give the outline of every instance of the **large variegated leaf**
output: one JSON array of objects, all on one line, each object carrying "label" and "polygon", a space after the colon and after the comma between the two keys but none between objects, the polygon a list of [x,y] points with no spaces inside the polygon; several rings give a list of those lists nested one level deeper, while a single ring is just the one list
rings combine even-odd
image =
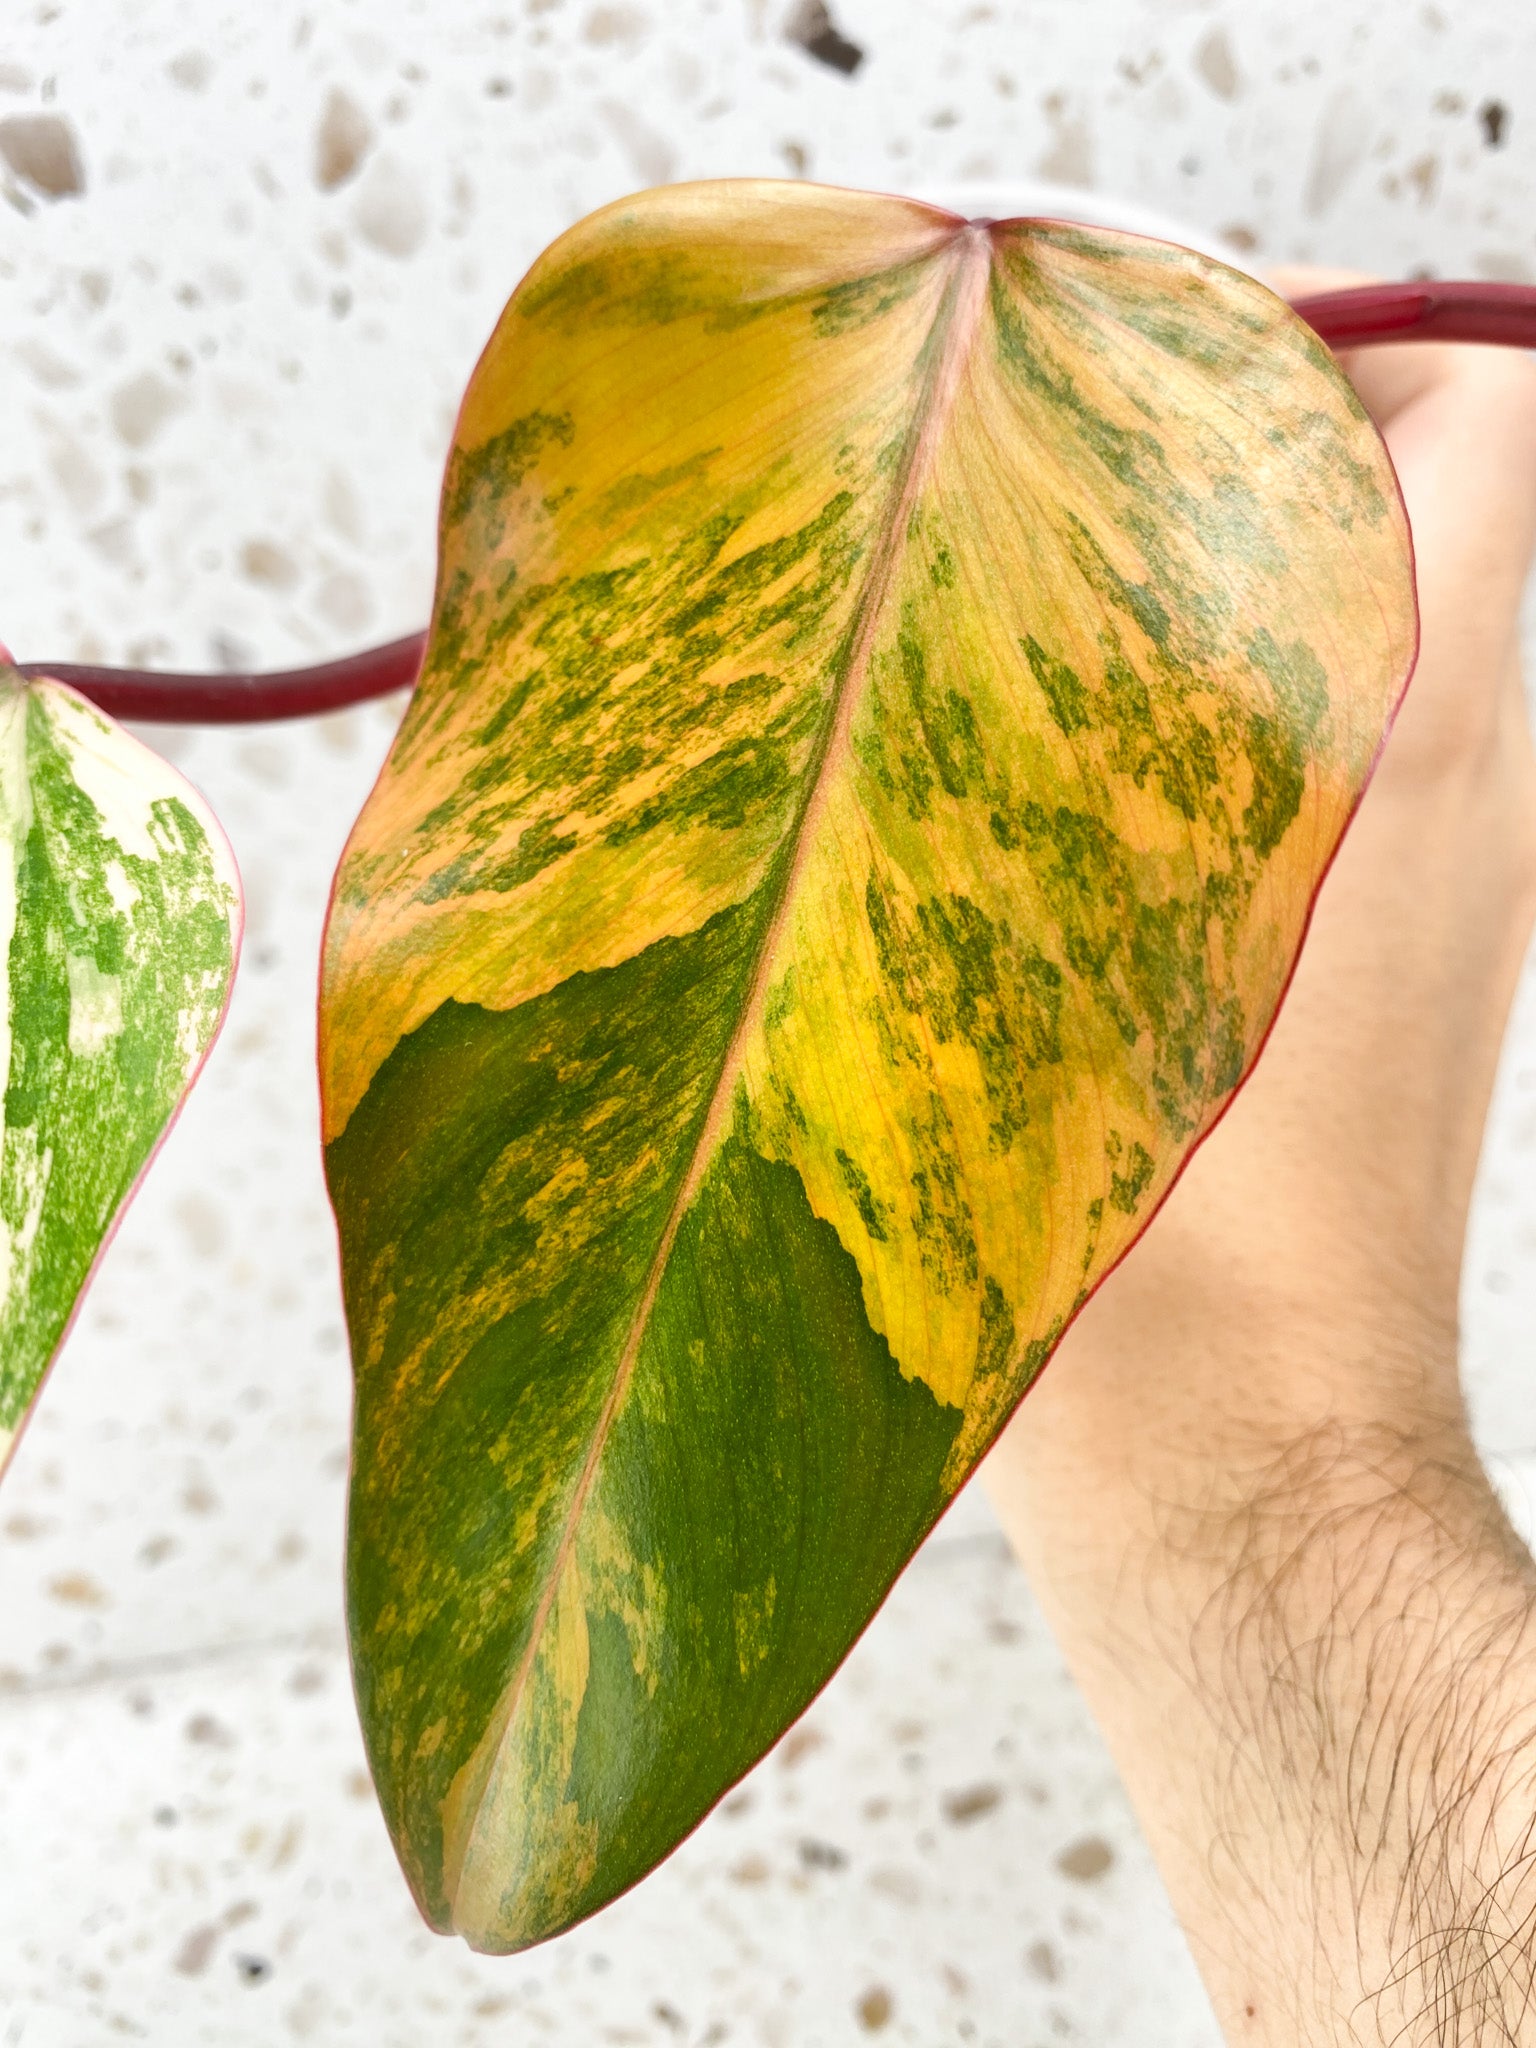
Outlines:
[{"label": "large variegated leaf", "polygon": [[654,192],[588,219],[542,257],[509,305],[466,396],[445,489],[436,616],[419,692],[339,871],[324,968],[322,1054],[328,1147],[358,1385],[348,1584],[356,1677],[377,1785],[409,1878],[430,1921],[490,1950],[533,1943],[610,1899],[664,1855],[822,1686],[1097,1282],[1132,1242],[1257,1052],[1291,969],[1313,897],[1411,666],[1416,628],[1406,523],[1380,442],[1323,347],[1253,280],[1174,247],[1037,221],[970,227],[916,203],[794,186],[735,185]]},{"label": "large variegated leaf", "polygon": [[241,922],[239,880],[227,842],[203,801],[175,770],[67,686],[45,680],[27,682],[0,663],[0,1073],[4,1087],[0,1166],[0,1467],[4,1464],[106,1240],[203,1061],[222,1021],[235,966]]}]

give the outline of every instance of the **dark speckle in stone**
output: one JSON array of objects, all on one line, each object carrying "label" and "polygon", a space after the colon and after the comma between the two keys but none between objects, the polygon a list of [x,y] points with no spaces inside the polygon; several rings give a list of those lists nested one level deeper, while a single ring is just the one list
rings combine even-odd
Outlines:
[{"label": "dark speckle in stone", "polygon": [[893,2001],[889,1992],[882,1986],[874,1986],[865,1992],[858,2001],[855,2010],[860,2025],[865,2031],[874,2032],[882,2030],[890,2021],[893,2011]]},{"label": "dark speckle in stone", "polygon": [[78,196],[85,190],[85,177],[75,133],[66,119],[51,113],[12,115],[0,121],[0,157],[13,172],[49,200]]},{"label": "dark speckle in stone", "polygon": [[954,1825],[965,1825],[978,1819],[994,1810],[1002,1801],[1002,1789],[993,1784],[980,1784],[946,1795],[943,1801],[944,1816]]},{"label": "dark speckle in stone", "polygon": [[1508,109],[1500,100],[1490,99],[1479,108],[1478,117],[1484,132],[1485,143],[1488,147],[1496,149],[1502,146],[1506,138],[1509,121]]},{"label": "dark speckle in stone", "polygon": [[1100,1879],[1113,1865],[1115,1853],[1107,1842],[1096,1836],[1084,1836],[1071,1844],[1057,1856],[1056,1865],[1063,1875],[1079,1883],[1093,1883]]},{"label": "dark speckle in stone", "polygon": [[190,1977],[199,1975],[205,1970],[219,1938],[219,1929],[213,1924],[204,1924],[190,1931],[181,1944],[172,1966],[179,1974]]},{"label": "dark speckle in stone", "polygon": [[845,75],[852,75],[862,63],[865,53],[862,47],[845,37],[836,26],[824,0],[800,0],[785,30],[786,39],[797,44],[816,60]]},{"label": "dark speckle in stone", "polygon": [[827,1738],[819,1728],[803,1725],[792,1730],[779,1747],[779,1761],[784,1768],[793,1768],[815,1751],[825,1746]]},{"label": "dark speckle in stone", "polygon": [[1033,1975],[1047,1983],[1058,1982],[1061,1974],[1060,1963],[1053,1945],[1047,1940],[1039,1940],[1032,1944],[1027,1953],[1027,1964]]},{"label": "dark speckle in stone", "polygon": [[186,1725],[185,1732],[186,1739],[191,1742],[216,1747],[230,1747],[235,1740],[230,1731],[211,1714],[199,1713],[191,1717]]},{"label": "dark speckle in stone", "polygon": [[834,1845],[808,1837],[799,1843],[799,1853],[802,1863],[809,1869],[833,1871],[845,1868],[848,1860],[846,1853]]}]

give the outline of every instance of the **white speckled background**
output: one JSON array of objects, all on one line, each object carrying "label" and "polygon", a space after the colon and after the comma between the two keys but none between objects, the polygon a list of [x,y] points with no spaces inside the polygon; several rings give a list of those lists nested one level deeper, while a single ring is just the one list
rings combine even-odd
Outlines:
[{"label": "white speckled background", "polygon": [[[320,915],[332,862],[388,740],[394,709],[379,706],[302,726],[157,736],[224,816],[250,887],[249,947],[229,1026],[199,1092],[118,1239],[0,1499],[0,2048],[313,2042],[347,2048],[613,2043],[851,2048],[862,2042],[1216,2048],[1215,2027],[1111,1768],[983,1506],[962,1501],[808,1721],[658,1876],[582,1931],[527,1958],[487,1962],[422,1930],[393,1864],[362,1768],[340,1629],[339,1569],[348,1385],[329,1222],[318,1169],[310,1016]],[[0,633],[21,657],[274,665],[355,647],[418,625],[430,591],[436,482],[454,406],[480,342],[527,260],[581,212],[640,183],[749,171],[910,188],[1045,175],[1178,214],[1253,264],[1281,256],[1536,281],[1536,16],[1516,0],[1287,0],[836,0],[823,62],[785,34],[816,35],[816,9],[775,0],[266,0],[261,9],[195,0],[6,0],[0,23]],[[1536,1450],[1536,985],[1507,1055],[1465,1284],[1467,1347],[1478,1427],[1526,1518]]]}]

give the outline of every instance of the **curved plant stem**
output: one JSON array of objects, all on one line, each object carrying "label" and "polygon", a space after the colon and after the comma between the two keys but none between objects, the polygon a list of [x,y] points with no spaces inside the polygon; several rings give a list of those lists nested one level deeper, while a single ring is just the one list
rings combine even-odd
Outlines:
[{"label": "curved plant stem", "polygon": [[310,667],[261,673],[195,673],[145,672],[93,666],[31,662],[17,665],[22,676],[51,678],[69,684],[115,718],[139,722],[220,724],[273,721],[331,711],[377,698],[415,683],[427,636],[419,632],[353,656]]},{"label": "curved plant stem", "polygon": [[1472,342],[1536,348],[1536,287],[1499,283],[1418,281],[1368,285],[1295,300],[1294,309],[1330,346],[1341,347],[1408,341]]},{"label": "curved plant stem", "polygon": [[[68,683],[111,715],[128,721],[218,724],[273,721],[331,711],[384,696],[414,683],[426,644],[424,631],[347,658],[305,668],[261,673],[161,673],[43,662],[19,663],[22,676],[47,676]],[[1373,284],[1296,300],[1294,309],[1329,345],[1339,348],[1407,341],[1473,342],[1536,348],[1536,287],[1497,283],[1425,281]]]}]

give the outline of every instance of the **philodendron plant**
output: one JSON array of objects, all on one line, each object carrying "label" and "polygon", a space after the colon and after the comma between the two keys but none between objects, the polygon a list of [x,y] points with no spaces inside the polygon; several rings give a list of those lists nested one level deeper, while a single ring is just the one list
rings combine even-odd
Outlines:
[{"label": "philodendron plant", "polygon": [[[436,611],[408,713],[336,876],[320,997],[325,1142],[357,1381],[347,1592],[357,1694],[378,1792],[404,1868],[426,1918],[490,1951],[536,1943],[603,1905],[663,1858],[822,1688],[1105,1274],[1129,1249],[1256,1059],[1294,966],[1313,901],[1407,682],[1417,637],[1409,532],[1385,450],[1315,331],[1253,278],[1176,246],[1042,220],[972,223],[900,198],[755,182],[670,188],[610,206],[560,239],[516,290],[465,395],[443,493]],[[234,964],[234,872],[212,820],[172,773],[62,685],[13,682],[4,703],[10,1077],[0,1198],[8,1281],[3,1423],[20,1421],[105,1231],[213,1035]],[[1431,328],[1449,302],[1429,287],[1339,310],[1340,333]],[[367,693],[367,662],[297,692],[303,706]],[[252,687],[245,710],[281,714],[295,697]],[[133,682],[95,676],[95,695],[134,708]],[[140,680],[192,716],[198,694]]]}]

